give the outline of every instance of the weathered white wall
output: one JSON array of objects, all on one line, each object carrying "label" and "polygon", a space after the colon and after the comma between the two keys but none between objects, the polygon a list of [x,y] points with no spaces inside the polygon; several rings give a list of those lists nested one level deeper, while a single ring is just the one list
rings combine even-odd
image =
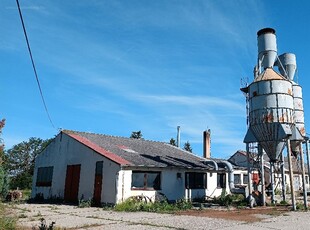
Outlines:
[{"label": "weathered white wall", "polygon": [[[101,198],[101,202],[111,203],[115,203],[116,184],[115,177],[120,168],[119,165],[93,151],[89,148],[81,144],[75,140],[69,137],[65,134],[61,135],[58,135],[53,141],[36,159],[33,182],[32,197],[34,197],[38,193],[43,193],[45,199],[53,196],[63,198],[64,196],[65,181],[67,165],[72,165],[81,164],[80,179],[78,196],[79,200],[83,196],[85,200],[93,198],[95,173],[96,161],[103,161],[103,178]],[[53,172],[52,187],[35,187],[38,167],[47,167],[49,166],[54,166]]]},{"label": "weathered white wall", "polygon": [[[64,194],[66,173],[67,165],[72,165],[81,164],[80,179],[78,197],[87,200],[93,197],[95,173],[96,161],[103,161],[103,176],[101,202],[106,203],[114,203],[123,201],[131,196],[142,195],[154,199],[157,192],[165,194],[169,200],[189,199],[200,198],[204,196],[208,196],[212,197],[221,195],[222,189],[217,187],[217,173],[213,173],[207,172],[207,189],[185,189],[185,172],[188,170],[165,168],[166,169],[141,168],[121,169],[120,165],[100,155],[84,145],[64,134],[57,136],[53,141],[36,159],[33,182],[32,197],[39,193],[43,193],[45,199],[53,196],[63,198]],[[131,190],[131,182],[132,170],[155,171],[161,171],[161,190],[157,191],[153,190]],[[51,187],[35,187],[38,167],[48,167],[53,165],[53,178]],[[228,177],[226,173],[226,190],[229,194]],[[177,173],[181,173],[181,178],[177,178]]]},{"label": "weathered white wall", "polygon": [[[178,200],[184,198],[185,182],[184,171],[175,169],[163,169],[137,168],[132,170],[155,171],[161,171],[161,190],[147,190],[131,189],[132,173],[131,169],[126,170],[122,170],[119,172],[118,179],[117,192],[118,190],[117,198],[117,202],[121,202],[132,196],[142,195],[146,196],[154,201],[156,193],[160,192],[166,195],[169,200]],[[177,173],[181,173],[181,178],[177,179]]]},{"label": "weathered white wall", "polygon": [[[121,170],[118,175],[117,194],[117,202],[119,203],[127,199],[132,196],[143,195],[148,197],[152,200],[154,200],[156,193],[159,192],[163,193],[170,200],[191,199],[196,198],[200,198],[206,196],[210,196],[212,197],[221,195],[222,189],[217,187],[217,173],[207,173],[207,189],[185,189],[185,171],[176,169],[154,169],[146,168],[142,169],[140,168],[135,170],[152,171],[162,171],[161,176],[161,190],[143,190],[131,189],[132,170]],[[177,173],[181,173],[181,178],[177,178]],[[226,184],[227,188],[226,190],[229,192],[228,181]]]}]

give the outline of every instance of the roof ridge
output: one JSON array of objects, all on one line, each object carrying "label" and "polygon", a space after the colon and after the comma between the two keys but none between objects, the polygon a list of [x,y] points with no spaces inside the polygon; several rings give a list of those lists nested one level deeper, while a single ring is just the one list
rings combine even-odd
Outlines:
[{"label": "roof ridge", "polygon": [[161,143],[171,145],[167,142],[161,141],[150,140],[142,138],[139,138],[139,139],[127,137],[114,135],[104,134],[92,132],[80,131],[71,130],[63,129],[65,130],[61,130],[61,132],[67,133],[71,133],[80,134],[78,133],[85,134],[91,134],[101,136],[111,137],[127,139],[141,141],[143,141],[157,143]]}]

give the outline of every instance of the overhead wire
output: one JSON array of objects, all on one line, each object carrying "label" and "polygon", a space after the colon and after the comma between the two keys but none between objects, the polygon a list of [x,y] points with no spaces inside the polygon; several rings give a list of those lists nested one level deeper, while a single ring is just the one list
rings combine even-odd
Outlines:
[{"label": "overhead wire", "polygon": [[52,120],[46,104],[43,94],[42,90],[38,76],[36,69],[35,63],[33,58],[31,50],[30,45],[27,34],[23,18],[19,2],[20,1],[16,0],[17,5],[21,21],[27,45],[29,54],[31,59],[32,65],[34,72],[36,80],[39,90],[42,101],[47,115],[50,122],[53,128],[55,128],[55,126]]}]

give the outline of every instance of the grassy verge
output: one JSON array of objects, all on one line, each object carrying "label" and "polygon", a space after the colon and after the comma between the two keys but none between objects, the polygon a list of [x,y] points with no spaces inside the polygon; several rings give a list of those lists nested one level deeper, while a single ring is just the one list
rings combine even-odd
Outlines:
[{"label": "grassy verge", "polygon": [[192,203],[188,202],[182,200],[175,203],[171,204],[165,201],[161,202],[157,202],[151,203],[153,202],[147,202],[139,201],[132,199],[127,199],[127,200],[121,203],[116,205],[114,209],[116,211],[121,211],[134,212],[139,211],[154,212],[165,213],[169,213],[181,210],[184,210],[192,208]]},{"label": "grassy verge", "polygon": [[0,202],[0,229],[7,230],[12,230],[16,229],[17,218],[13,215],[12,214],[5,205]]}]

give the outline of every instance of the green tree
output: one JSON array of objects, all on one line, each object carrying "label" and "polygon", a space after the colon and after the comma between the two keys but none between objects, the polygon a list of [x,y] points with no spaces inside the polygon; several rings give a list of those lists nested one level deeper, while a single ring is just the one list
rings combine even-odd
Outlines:
[{"label": "green tree", "polygon": [[[5,197],[8,191],[8,176],[6,171],[4,167],[4,146],[2,138],[0,138],[0,197],[3,198]],[[5,126],[5,119],[2,119],[0,122],[0,135],[1,137],[3,127]]]},{"label": "green tree", "polygon": [[39,138],[31,137],[28,141],[24,141],[14,146],[5,153],[6,157],[6,166],[8,170],[10,177],[10,187],[15,190],[17,187],[21,189],[30,189],[32,184],[32,177],[34,170],[34,165],[36,156],[43,151],[47,145],[51,142],[52,139],[43,140]]},{"label": "green tree", "polygon": [[189,152],[192,152],[192,149],[190,144],[188,140],[184,145],[183,149]]},{"label": "green tree", "polygon": [[9,180],[8,175],[6,171],[3,166],[0,166],[0,196],[1,198],[5,198],[9,190]]},{"label": "green tree", "polygon": [[142,137],[143,136],[141,131],[133,131],[131,134],[130,138],[137,139],[141,139]]},{"label": "green tree", "polygon": [[171,138],[169,142],[169,144],[173,146],[177,146],[176,141],[174,138]]}]

